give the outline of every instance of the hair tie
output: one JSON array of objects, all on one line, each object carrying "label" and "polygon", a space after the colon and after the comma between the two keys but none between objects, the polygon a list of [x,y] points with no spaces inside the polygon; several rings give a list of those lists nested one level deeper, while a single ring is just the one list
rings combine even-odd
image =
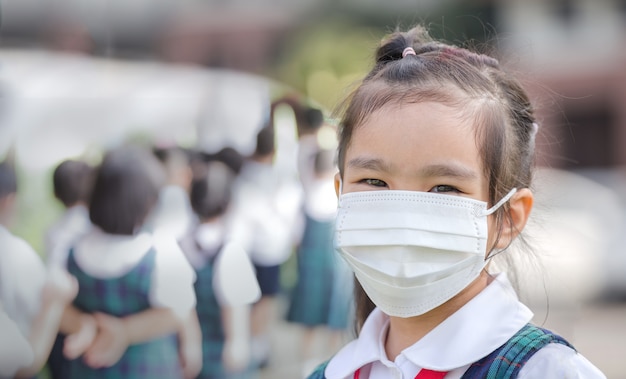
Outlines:
[{"label": "hair tie", "polygon": [[403,50],[402,54],[402,58],[406,57],[408,55],[416,55],[416,54],[415,50],[411,47],[407,47]]}]

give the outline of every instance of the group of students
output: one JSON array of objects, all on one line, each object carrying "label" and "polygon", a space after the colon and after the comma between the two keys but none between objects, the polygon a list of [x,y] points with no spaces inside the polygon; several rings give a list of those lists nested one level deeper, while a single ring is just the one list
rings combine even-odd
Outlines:
[{"label": "group of students", "polygon": [[[279,287],[278,270],[294,240],[304,267],[315,267],[311,275],[301,272],[289,318],[312,327],[327,317],[298,312],[296,299],[318,302],[326,298],[327,282],[332,273],[321,267],[339,255],[354,274],[355,338],[309,374],[312,379],[414,378],[418,379],[605,378],[572,344],[555,333],[532,324],[533,313],[519,301],[506,272],[495,273],[490,261],[508,256],[527,223],[534,202],[531,186],[537,124],[531,101],[518,81],[504,71],[495,58],[432,39],[422,26],[389,35],[377,48],[373,68],[341,106],[334,190],[339,199],[335,210],[317,203],[328,191],[329,175],[321,169],[306,195],[303,234],[288,231],[278,236],[255,234],[269,225],[297,225],[296,219],[273,194],[285,194],[266,164],[272,161],[269,147],[260,142],[273,140],[271,130],[261,130],[254,159],[237,174],[250,184],[230,191],[231,172],[221,165],[202,165],[203,179],[190,185],[191,208],[197,215],[192,234],[182,240],[155,218],[145,222],[159,196],[159,165],[138,149],[118,149],[107,154],[98,170],[90,197],[89,216],[93,228],[68,250],[65,265],[70,275],[49,275],[41,308],[7,295],[3,277],[15,279],[15,294],[43,285],[44,275],[22,274],[8,265],[26,264],[35,254],[2,255],[2,300],[7,315],[39,308],[19,329],[30,343],[12,343],[14,357],[18,348],[33,347],[35,362],[41,362],[44,324],[55,326],[66,335],[62,350],[68,361],[61,366],[70,377],[94,377],[104,369],[114,377],[170,378],[214,371],[205,377],[227,378],[230,373],[247,374],[254,361],[255,343],[239,344],[263,335],[263,326],[255,325],[254,306],[266,320]],[[324,153],[306,154],[308,139],[302,138],[302,159],[322,168],[329,162]],[[234,224],[224,222],[229,199],[243,214]],[[24,253],[28,246],[0,230],[11,251]],[[202,358],[192,346],[199,335],[203,340]],[[320,252],[331,244],[336,254],[323,258]],[[229,286],[232,277],[251,286]],[[224,225],[237,225],[224,235]],[[227,275],[236,266],[236,275]]]},{"label": "group of students", "polygon": [[[280,268],[294,252],[302,258],[298,275],[298,296],[317,300],[291,302],[289,320],[312,328],[321,324],[345,330],[348,323],[347,297],[339,302],[343,313],[334,312],[334,324],[328,321],[327,292],[319,293],[309,285],[324,275],[328,284],[333,282],[332,226],[337,201],[319,191],[332,193],[333,151],[319,148],[315,134],[325,121],[320,110],[292,101],[302,135],[301,164],[300,183],[283,177],[274,169],[275,134],[272,120],[258,131],[256,152],[248,158],[228,148],[211,155],[174,146],[163,148],[128,144],[108,150],[96,167],[77,159],[67,159],[56,166],[52,178],[54,193],[65,209],[61,217],[46,231],[44,262],[32,248],[0,226],[4,244],[10,252],[0,256],[0,288],[8,327],[24,349],[1,355],[3,360],[18,354],[23,360],[9,359],[14,365],[0,376],[32,377],[46,364],[52,378],[254,378],[260,368],[267,364],[271,353],[271,325],[277,316],[277,298],[282,292]],[[9,162],[2,163],[0,175],[3,203],[14,202],[17,187],[15,172]],[[295,202],[288,206],[280,198],[290,191]],[[304,201],[304,192],[317,200]],[[14,321],[20,324],[18,329],[9,327]],[[1,214],[11,213],[8,204]]]}]

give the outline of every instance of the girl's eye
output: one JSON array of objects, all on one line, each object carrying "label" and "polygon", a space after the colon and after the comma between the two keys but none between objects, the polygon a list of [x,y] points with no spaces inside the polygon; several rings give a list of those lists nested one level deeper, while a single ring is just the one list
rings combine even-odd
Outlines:
[{"label": "girl's eye", "polygon": [[459,193],[460,191],[456,188],[452,186],[448,185],[437,185],[432,188],[429,192],[440,193]]},{"label": "girl's eye", "polygon": [[386,187],[387,185],[384,181],[377,179],[364,179],[360,182],[371,186],[378,187]]}]

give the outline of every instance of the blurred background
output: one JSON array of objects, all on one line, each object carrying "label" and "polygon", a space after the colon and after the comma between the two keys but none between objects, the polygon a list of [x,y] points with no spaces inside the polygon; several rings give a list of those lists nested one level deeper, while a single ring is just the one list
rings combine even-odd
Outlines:
[{"label": "blurred background", "polygon": [[[252,152],[255,135],[267,115],[270,101],[293,93],[330,114],[334,106],[370,67],[374,47],[387,32],[421,23],[428,25],[433,36],[493,53],[519,77],[533,97],[540,120],[536,186],[538,202],[528,234],[542,267],[520,262],[521,294],[537,314],[536,321],[564,335],[611,379],[626,379],[626,221],[626,1],[622,0],[232,0],[0,0],[0,84],[1,100],[0,157],[14,151],[20,180],[19,213],[13,230],[41,252],[43,232],[61,211],[51,191],[51,171],[62,159],[79,156],[97,161],[102,151],[125,140],[149,141],[155,145],[174,143],[212,153],[231,145],[244,155]],[[291,347],[298,343],[291,325],[278,319],[275,331],[276,349],[265,372],[266,377],[299,377],[298,359]],[[294,152],[296,139],[287,132],[278,144],[285,163]],[[294,278],[288,265],[283,274],[287,289]],[[293,115],[286,114],[277,122],[294,127]]]}]

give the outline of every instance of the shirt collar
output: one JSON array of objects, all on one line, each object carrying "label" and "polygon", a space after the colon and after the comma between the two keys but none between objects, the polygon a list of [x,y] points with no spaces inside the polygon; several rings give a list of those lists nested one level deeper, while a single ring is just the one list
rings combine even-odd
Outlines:
[{"label": "shirt collar", "polygon": [[[505,273],[496,276],[495,280],[460,309],[441,323],[425,336],[401,353],[417,367],[440,371],[448,371],[474,363],[490,353],[510,339],[516,332],[532,319],[533,313],[518,300],[517,296]],[[384,348],[384,340],[381,336],[386,330],[389,320],[388,316],[377,308],[370,315],[365,322],[358,338],[347,345],[334,356],[326,370],[326,376],[330,379],[350,377],[356,370],[371,362],[387,360]]]}]

